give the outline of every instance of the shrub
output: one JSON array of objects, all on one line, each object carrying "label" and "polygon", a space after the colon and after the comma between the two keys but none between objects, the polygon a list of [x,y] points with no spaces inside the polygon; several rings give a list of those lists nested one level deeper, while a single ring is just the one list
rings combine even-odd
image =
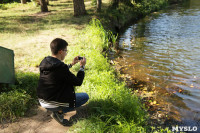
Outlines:
[{"label": "shrub", "polygon": [[33,105],[36,103],[36,90],[38,79],[38,74],[36,74],[28,72],[25,73],[21,72],[17,72],[16,75],[16,84],[5,88],[5,87],[1,89],[0,98],[0,105],[1,103],[0,110],[0,120],[2,123],[2,120],[13,120],[18,117],[21,116],[23,116],[28,109]]},{"label": "shrub", "polygon": [[32,99],[30,95],[25,92],[20,92],[16,90],[14,90],[7,93],[1,93],[0,98],[0,105],[1,103],[0,112],[0,119],[1,121],[6,119],[7,120],[13,120],[18,117],[21,116],[23,116],[27,110],[31,105],[31,103]]}]

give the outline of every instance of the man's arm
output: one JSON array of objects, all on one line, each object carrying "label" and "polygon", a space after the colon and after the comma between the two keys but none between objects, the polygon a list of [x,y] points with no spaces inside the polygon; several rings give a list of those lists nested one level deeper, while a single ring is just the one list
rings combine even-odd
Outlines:
[{"label": "man's arm", "polygon": [[72,73],[69,71],[69,68],[71,67],[67,66],[69,67],[64,70],[65,72],[65,78],[68,82],[72,83],[73,86],[78,86],[82,85],[82,84],[85,74],[84,70],[86,62],[86,58],[84,56],[82,60],[78,60],[79,55],[78,57],[77,55],[77,57],[75,57],[72,63],[72,64],[76,64],[76,63],[80,62],[80,69],[77,74],[77,76],[76,76]]},{"label": "man's arm", "polygon": [[85,74],[85,72],[80,70],[78,72],[76,77],[73,73],[70,72],[68,68],[65,68],[64,77],[66,81],[70,83],[74,86],[81,86],[83,82]]}]

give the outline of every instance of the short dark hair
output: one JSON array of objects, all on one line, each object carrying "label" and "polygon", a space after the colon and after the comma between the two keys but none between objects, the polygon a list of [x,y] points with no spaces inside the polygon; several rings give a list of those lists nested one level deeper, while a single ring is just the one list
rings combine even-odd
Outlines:
[{"label": "short dark hair", "polygon": [[52,54],[56,55],[57,53],[58,55],[58,51],[62,50],[68,46],[68,43],[64,40],[60,38],[57,38],[53,40],[50,44],[50,46]]}]

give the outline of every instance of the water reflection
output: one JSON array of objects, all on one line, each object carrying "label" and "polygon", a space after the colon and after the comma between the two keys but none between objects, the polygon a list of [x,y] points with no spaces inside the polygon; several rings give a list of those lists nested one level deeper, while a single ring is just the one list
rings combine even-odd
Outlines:
[{"label": "water reflection", "polygon": [[[161,13],[155,13],[150,16],[145,18],[137,23],[129,27],[126,32],[122,35],[119,43],[122,49],[123,49],[120,54],[123,58],[117,60],[127,67],[121,71],[125,74],[129,74],[132,78],[140,80],[149,82],[150,81],[156,84],[157,87],[161,88],[162,91],[158,92],[162,94],[164,100],[169,101],[176,115],[175,110],[182,116],[182,120],[191,122],[200,121],[200,65],[200,53],[199,55],[200,47],[200,0],[190,0],[180,6],[176,6],[172,9],[165,11]],[[165,92],[172,94],[165,96]]]}]

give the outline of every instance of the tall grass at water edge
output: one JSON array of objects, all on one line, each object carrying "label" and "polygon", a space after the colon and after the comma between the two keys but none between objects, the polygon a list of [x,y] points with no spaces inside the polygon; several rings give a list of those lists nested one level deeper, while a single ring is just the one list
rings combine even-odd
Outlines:
[{"label": "tall grass at water edge", "polygon": [[[85,80],[82,86],[77,88],[77,91],[83,91],[88,93],[90,97],[89,104],[89,118],[79,121],[74,127],[69,130],[72,132],[128,132],[145,131],[144,125],[146,125],[146,120],[147,116],[144,110],[143,111],[143,106],[135,95],[132,95],[128,88],[126,88],[124,83],[117,80],[114,74],[114,69],[110,65],[107,60],[102,54],[104,47],[107,47],[108,41],[108,35],[101,24],[98,20],[92,20],[90,25],[86,27],[84,34],[79,36],[80,38],[80,47],[76,50],[71,50],[76,52],[81,51],[80,55],[85,55],[88,61]],[[111,35],[111,38],[115,38],[115,36]]]},{"label": "tall grass at water edge", "polygon": [[[93,19],[84,31],[84,33],[79,35],[79,42],[77,47],[73,47],[72,51],[75,51],[70,58],[72,59],[73,56],[78,54],[86,56],[88,62],[86,66],[86,74],[84,82],[82,86],[76,88],[77,92],[86,92],[89,94],[90,98],[88,105],[89,112],[87,113],[89,114],[88,118],[80,120],[71,128],[69,132],[78,132],[89,133],[93,132],[98,133],[108,132],[127,133],[146,132],[150,132],[151,127],[147,125],[148,116],[143,105],[140,101],[136,95],[132,94],[131,90],[125,86],[125,83],[120,81],[116,78],[115,71],[110,65],[107,58],[101,54],[103,50],[107,46],[109,38],[114,40],[117,38],[113,34],[109,34],[110,32],[105,31],[99,20]],[[164,129],[156,129],[155,132],[171,132],[167,129],[168,128]],[[79,70],[79,66],[73,68],[75,69]]]}]

